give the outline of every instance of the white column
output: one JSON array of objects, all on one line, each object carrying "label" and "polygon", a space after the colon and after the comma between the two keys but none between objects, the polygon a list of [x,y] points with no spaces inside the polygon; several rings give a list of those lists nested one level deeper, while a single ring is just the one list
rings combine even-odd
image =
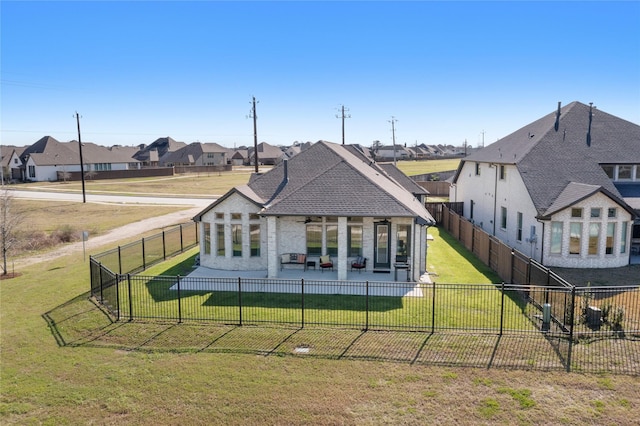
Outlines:
[{"label": "white column", "polygon": [[279,264],[277,232],[277,218],[274,216],[267,216],[267,254],[268,274],[268,278],[277,278],[280,266]]},{"label": "white column", "polygon": [[348,240],[347,235],[347,217],[338,217],[338,266],[337,264],[338,272],[338,280],[347,280],[348,264],[348,249],[347,244]]}]

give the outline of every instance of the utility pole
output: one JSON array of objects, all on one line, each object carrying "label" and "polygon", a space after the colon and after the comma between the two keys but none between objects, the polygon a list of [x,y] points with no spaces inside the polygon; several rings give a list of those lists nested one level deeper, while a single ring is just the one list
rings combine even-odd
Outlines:
[{"label": "utility pole", "polygon": [[482,148],[484,148],[484,137],[485,133],[484,128],[482,132],[481,131],[482,137]]},{"label": "utility pole", "polygon": [[83,157],[81,137],[80,126],[80,115],[76,112],[75,117],[77,121],[78,138],[79,150],[80,168],[81,174],[82,189],[83,203],[86,203],[85,183],[84,172]]},{"label": "utility pole", "polygon": [[395,132],[395,122],[397,122],[397,121],[394,116],[392,116],[390,122],[392,126],[392,139],[393,143],[394,161],[394,165],[397,165],[396,151]]},{"label": "utility pole", "polygon": [[254,136],[254,155],[255,173],[259,173],[258,160],[258,153],[257,130],[257,125],[256,102],[255,95],[252,99],[252,110],[249,116],[253,118]]},{"label": "utility pole", "polygon": [[350,114],[345,115],[345,111],[349,111],[349,109],[345,109],[344,105],[341,105],[341,115],[336,115],[336,118],[341,118],[342,120],[342,145],[346,144],[345,143],[345,118],[351,118]]}]

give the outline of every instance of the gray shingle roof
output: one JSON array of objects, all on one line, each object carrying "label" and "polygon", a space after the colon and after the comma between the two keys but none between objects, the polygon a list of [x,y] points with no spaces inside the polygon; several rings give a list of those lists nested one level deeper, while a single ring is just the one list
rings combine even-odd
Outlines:
[{"label": "gray shingle roof", "polygon": [[487,162],[502,164],[515,164],[539,214],[544,214],[568,186],[572,182],[601,187],[623,204],[622,197],[611,180],[602,169],[601,164],[640,163],[640,126],[594,108],[591,126],[591,145],[587,146],[587,135],[589,130],[590,106],[577,102],[572,102],[561,109],[557,130],[555,129],[556,115],[555,111],[527,125],[513,133],[463,159],[455,181],[464,162],[468,161]]},{"label": "gray shingle roof", "polygon": [[[268,215],[395,217],[418,217],[431,224],[434,220],[421,203],[408,191],[371,162],[365,161],[363,156],[355,155],[343,146],[321,140],[286,162],[276,166],[267,173],[253,177],[248,186],[255,194],[255,198],[266,200],[262,214]],[[288,180],[284,179],[286,169]]]}]

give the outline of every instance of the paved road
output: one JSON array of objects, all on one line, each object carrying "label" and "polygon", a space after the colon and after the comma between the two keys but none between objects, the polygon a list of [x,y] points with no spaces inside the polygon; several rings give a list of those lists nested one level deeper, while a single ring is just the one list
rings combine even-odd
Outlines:
[{"label": "paved road", "polygon": [[[190,206],[205,207],[214,201],[214,198],[183,198],[155,196],[132,196],[114,195],[92,194],[86,194],[86,201],[93,203],[141,204],[163,205]],[[36,200],[50,200],[61,201],[82,202],[82,194],[78,193],[64,192],[35,191],[13,190],[9,190],[12,195],[17,198]]]}]

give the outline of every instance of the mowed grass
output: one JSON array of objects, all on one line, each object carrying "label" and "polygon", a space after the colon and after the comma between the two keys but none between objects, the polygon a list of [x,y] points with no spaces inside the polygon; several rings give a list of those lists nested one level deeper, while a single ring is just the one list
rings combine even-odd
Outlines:
[{"label": "mowed grass", "polygon": [[[56,262],[36,264],[19,278],[1,281],[2,360],[0,421],[4,424],[412,424],[626,424],[640,414],[636,377],[501,369],[461,368],[381,361],[333,358],[214,352],[207,352],[204,346],[188,352],[123,349],[116,344],[109,346],[90,345],[102,336],[114,342],[127,334],[127,323],[114,324],[82,295],[88,288],[87,265],[77,258],[68,257]],[[169,348],[174,338],[185,337],[192,331],[209,334],[209,341],[222,338],[227,331],[211,327],[190,328],[185,326],[133,323],[142,349],[151,338],[163,338]],[[54,318],[60,328],[93,329],[93,334],[58,343],[42,314],[70,302],[74,309],[61,309],[65,316]],[[334,343],[366,339],[357,331],[343,330]],[[74,345],[83,338],[88,344]],[[262,339],[253,336],[254,346]]]},{"label": "mowed grass", "polygon": [[[241,298],[237,291],[237,279],[217,279],[218,284],[224,282],[229,291],[181,291],[178,302],[177,275],[188,275],[194,263],[195,249],[144,272],[141,276],[132,277],[129,284],[122,282],[119,287],[120,314],[125,318],[204,320],[220,323],[249,324],[337,325],[357,329],[443,330],[448,329],[499,331],[501,326],[503,330],[515,330],[533,332],[537,330],[529,319],[532,309],[515,291],[502,298],[499,285],[493,285],[500,280],[489,270],[482,271],[475,268],[480,267],[463,247],[451,247],[448,234],[439,232],[437,228],[431,228],[434,240],[430,242],[429,257],[446,259],[450,267],[450,281],[437,285],[436,290],[429,284],[421,284],[422,297],[406,296],[402,297],[322,294],[306,294],[302,299],[298,281],[287,281],[290,293],[268,291],[265,287],[271,285],[282,286],[286,281],[265,284],[260,280],[243,280]],[[370,283],[370,295],[383,288],[397,286],[397,284]],[[364,283],[352,283],[355,292],[364,289]],[[410,291],[415,284],[411,284],[405,291]]]}]

